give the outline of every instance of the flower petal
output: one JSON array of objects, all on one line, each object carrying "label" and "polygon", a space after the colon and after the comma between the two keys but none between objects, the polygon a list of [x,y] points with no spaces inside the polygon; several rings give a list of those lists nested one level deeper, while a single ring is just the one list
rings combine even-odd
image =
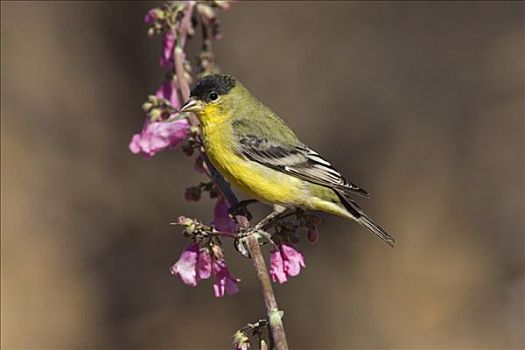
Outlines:
[{"label": "flower petal", "polygon": [[167,31],[164,35],[162,40],[163,44],[163,54],[160,60],[160,65],[166,67],[172,65],[173,51],[175,44],[175,37],[171,31]]},{"label": "flower petal", "polygon": [[206,248],[204,248],[199,251],[196,268],[197,274],[197,278],[200,279],[206,279],[210,278],[211,274],[212,267],[211,264],[211,258],[209,250]]},{"label": "flower petal", "polygon": [[230,273],[228,268],[223,260],[214,260],[212,263],[214,278],[214,291],[216,297],[222,297],[226,294],[227,295],[232,295],[238,292],[238,288],[237,283],[240,282],[240,279],[234,278]]},{"label": "flower petal", "polygon": [[301,267],[305,268],[304,258],[302,254],[290,245],[284,244],[280,245],[280,250],[283,257],[284,265],[284,269],[287,275],[291,276],[295,276],[299,274]]},{"label": "flower petal", "polygon": [[168,148],[172,149],[174,148],[184,141],[190,132],[190,128],[187,119],[178,119],[172,121],[146,122],[141,132],[133,136],[129,146],[130,151],[135,154],[141,154],[147,157],[151,157],[163,150]]},{"label": "flower petal", "polygon": [[165,81],[159,88],[156,93],[155,95],[158,97],[162,98],[170,102],[171,106],[178,110],[180,109],[180,101],[177,92],[176,88],[173,81]]},{"label": "flower petal", "polygon": [[186,284],[192,286],[196,286],[197,282],[197,275],[196,268],[197,260],[199,249],[199,244],[195,243],[185,248],[177,262],[172,266],[170,270],[172,275],[178,275],[182,280]]},{"label": "flower petal", "polygon": [[231,233],[235,233],[237,229],[237,225],[231,218],[229,215],[229,206],[225,201],[222,196],[218,196],[216,204],[214,210],[214,218],[212,223],[216,230],[223,232]]},{"label": "flower petal", "polygon": [[139,133],[133,135],[131,140],[129,146],[130,151],[134,154],[136,154],[140,153],[141,150],[140,146],[141,134]]},{"label": "flower petal", "polygon": [[284,283],[288,281],[287,276],[284,269],[284,264],[282,255],[280,250],[276,251],[271,252],[270,262],[270,274],[274,282]]}]

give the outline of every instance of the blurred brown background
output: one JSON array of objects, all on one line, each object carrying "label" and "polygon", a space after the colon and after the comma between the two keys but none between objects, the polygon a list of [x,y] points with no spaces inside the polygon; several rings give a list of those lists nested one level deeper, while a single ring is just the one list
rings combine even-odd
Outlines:
[{"label": "blurred brown background", "polygon": [[[399,240],[392,250],[355,224],[325,215],[318,245],[300,244],[307,258],[304,273],[276,289],[292,349],[392,348],[507,349],[525,347],[524,300],[524,3],[384,3],[316,2],[272,3],[238,3],[222,17],[224,39],[215,45],[217,57],[224,70],[239,77],[258,97],[285,118],[305,142],[323,154],[354,181],[373,193],[372,200],[361,200],[362,205]],[[142,127],[141,102],[161,83],[162,71],[158,64],[160,39],[147,39],[143,16],[154,3],[81,3],[1,2],[1,209],[1,344],[4,349],[25,348],[71,349],[76,348],[229,348],[231,334],[239,327],[264,315],[263,301],[250,262],[229,249],[227,259],[234,274],[243,279],[238,296],[215,299],[209,281],[192,289],[167,272],[186,243],[169,223],[182,214],[210,220],[212,201],[184,202],[184,188],[198,181],[190,163],[180,151],[161,154],[148,161],[133,155],[126,149],[131,135]]]}]

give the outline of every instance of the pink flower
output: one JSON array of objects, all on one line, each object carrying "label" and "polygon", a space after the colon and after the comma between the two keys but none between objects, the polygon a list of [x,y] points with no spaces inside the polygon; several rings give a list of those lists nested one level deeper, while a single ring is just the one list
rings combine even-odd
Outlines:
[{"label": "pink flower", "polygon": [[158,17],[159,11],[161,11],[157,8],[154,8],[149,10],[144,19],[144,22],[147,24],[153,24]]},{"label": "pink flower", "polygon": [[163,44],[163,54],[160,60],[160,65],[166,67],[171,66],[172,64],[174,51],[173,51],[175,44],[175,37],[171,31],[167,31],[164,35],[162,40]]},{"label": "pink flower", "polygon": [[213,249],[214,250],[213,257],[208,248],[200,248],[198,243],[193,243],[184,249],[179,259],[170,269],[172,275],[178,275],[185,284],[195,287],[200,280],[209,279],[213,274],[214,284],[214,292],[216,297],[221,297],[234,294],[238,292],[238,288],[237,284],[240,280],[232,276],[222,256],[222,251],[219,246],[214,246]]},{"label": "pink flower", "polygon": [[172,266],[170,270],[172,275],[179,275],[184,283],[191,286],[197,286],[197,277],[196,266],[198,258],[199,248],[199,243],[195,243],[185,248],[177,262]]},{"label": "pink flower", "polygon": [[176,88],[173,81],[165,81],[158,90],[155,95],[158,97],[163,98],[168,101],[171,105],[173,107],[177,110],[181,109],[180,108],[180,101],[177,92]]},{"label": "pink flower", "polygon": [[211,262],[211,257],[208,249],[204,248],[200,249],[198,243],[194,243],[184,249],[179,259],[170,269],[172,275],[178,275],[186,285],[196,286],[198,281],[202,279],[206,279],[210,278],[212,269]]},{"label": "pink flower", "polygon": [[225,201],[222,196],[219,195],[214,209],[214,219],[212,223],[216,230],[223,232],[231,233],[235,233],[237,229],[236,223],[230,218],[228,210],[229,210],[229,207]]},{"label": "pink flower", "polygon": [[216,297],[222,297],[226,294],[227,295],[232,295],[238,292],[238,288],[237,283],[240,282],[240,279],[235,278],[231,275],[227,266],[224,260],[215,259],[212,263],[212,270],[214,278],[214,291]]},{"label": "pink flower", "polygon": [[173,121],[164,121],[152,122],[148,120],[146,121],[142,131],[134,135],[129,145],[129,150],[134,154],[142,154],[147,157],[151,157],[160,151],[167,149],[172,149],[179,145],[190,133],[190,128],[187,119],[178,119]]},{"label": "pink flower", "polygon": [[290,245],[285,244],[281,244],[276,251],[271,252],[271,260],[270,273],[274,282],[284,283],[288,281],[288,276],[297,276],[300,272],[301,267],[305,268],[304,258],[302,254]]}]

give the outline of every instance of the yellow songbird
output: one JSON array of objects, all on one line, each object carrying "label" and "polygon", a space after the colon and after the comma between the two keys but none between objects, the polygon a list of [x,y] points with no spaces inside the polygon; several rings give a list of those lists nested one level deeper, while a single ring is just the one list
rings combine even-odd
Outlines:
[{"label": "yellow songbird", "polygon": [[258,100],[234,77],[227,75],[208,75],[199,80],[191,92],[190,99],[181,107],[181,112],[194,112],[200,121],[202,129],[202,138],[206,153],[213,164],[225,178],[248,194],[263,202],[274,205],[274,210],[263,222],[267,222],[277,217],[288,208],[299,208],[322,211],[353,220],[367,228],[389,245],[393,245],[394,239],[382,228],[373,222],[350,197],[351,193],[369,197],[368,193],[357,185],[347,180],[325,159],[300,141],[294,133],[279,116]]}]

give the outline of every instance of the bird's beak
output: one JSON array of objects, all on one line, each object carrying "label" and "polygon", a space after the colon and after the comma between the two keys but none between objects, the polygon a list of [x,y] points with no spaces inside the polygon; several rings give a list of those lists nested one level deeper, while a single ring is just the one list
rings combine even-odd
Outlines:
[{"label": "bird's beak", "polygon": [[198,112],[202,110],[203,108],[203,106],[201,102],[196,100],[192,98],[189,99],[189,100],[184,103],[180,110],[180,112]]}]

